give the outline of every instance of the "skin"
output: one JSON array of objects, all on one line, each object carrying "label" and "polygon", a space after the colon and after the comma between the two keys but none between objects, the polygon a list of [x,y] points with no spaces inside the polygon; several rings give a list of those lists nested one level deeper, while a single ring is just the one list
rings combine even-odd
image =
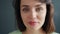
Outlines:
[{"label": "skin", "polygon": [[[42,30],[42,27],[44,23],[46,15],[46,4],[44,3],[39,2],[36,0],[21,0],[21,6],[20,4],[21,10],[20,8],[21,15],[23,22],[26,27],[27,28],[25,32],[22,32],[22,34],[45,34],[44,30]],[[30,25],[29,23],[30,21],[37,22],[35,25]]]}]

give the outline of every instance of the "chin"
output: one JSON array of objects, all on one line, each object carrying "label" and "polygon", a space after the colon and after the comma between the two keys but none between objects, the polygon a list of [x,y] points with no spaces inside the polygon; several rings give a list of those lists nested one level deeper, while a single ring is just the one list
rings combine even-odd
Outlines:
[{"label": "chin", "polygon": [[35,30],[33,31],[41,29],[40,25],[39,27],[29,27],[30,30]]}]

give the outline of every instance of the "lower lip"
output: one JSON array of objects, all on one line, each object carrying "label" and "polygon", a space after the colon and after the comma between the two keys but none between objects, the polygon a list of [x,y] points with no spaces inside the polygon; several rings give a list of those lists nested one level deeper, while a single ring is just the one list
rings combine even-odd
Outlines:
[{"label": "lower lip", "polygon": [[37,22],[29,22],[30,25],[33,26],[37,25]]}]

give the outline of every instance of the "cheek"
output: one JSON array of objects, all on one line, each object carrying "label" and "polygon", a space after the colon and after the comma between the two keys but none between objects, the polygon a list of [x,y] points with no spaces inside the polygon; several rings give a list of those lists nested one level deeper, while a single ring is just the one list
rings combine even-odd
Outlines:
[{"label": "cheek", "polygon": [[27,14],[21,13],[21,16],[24,23],[27,22]]},{"label": "cheek", "polygon": [[42,12],[44,13],[40,13],[38,16],[38,19],[42,22],[46,21],[45,20],[46,14],[46,12]]}]

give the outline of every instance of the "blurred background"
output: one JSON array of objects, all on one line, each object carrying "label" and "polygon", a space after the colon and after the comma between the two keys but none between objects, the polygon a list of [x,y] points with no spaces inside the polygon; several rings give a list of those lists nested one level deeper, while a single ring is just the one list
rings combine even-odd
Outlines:
[{"label": "blurred background", "polygon": [[[0,0],[0,34],[7,34],[12,31],[15,30],[16,30],[16,22],[14,9],[12,6],[12,1],[14,0]],[[56,28],[56,32],[59,32],[60,34],[60,0],[52,0],[54,5],[55,12],[54,13],[54,20]]]}]

